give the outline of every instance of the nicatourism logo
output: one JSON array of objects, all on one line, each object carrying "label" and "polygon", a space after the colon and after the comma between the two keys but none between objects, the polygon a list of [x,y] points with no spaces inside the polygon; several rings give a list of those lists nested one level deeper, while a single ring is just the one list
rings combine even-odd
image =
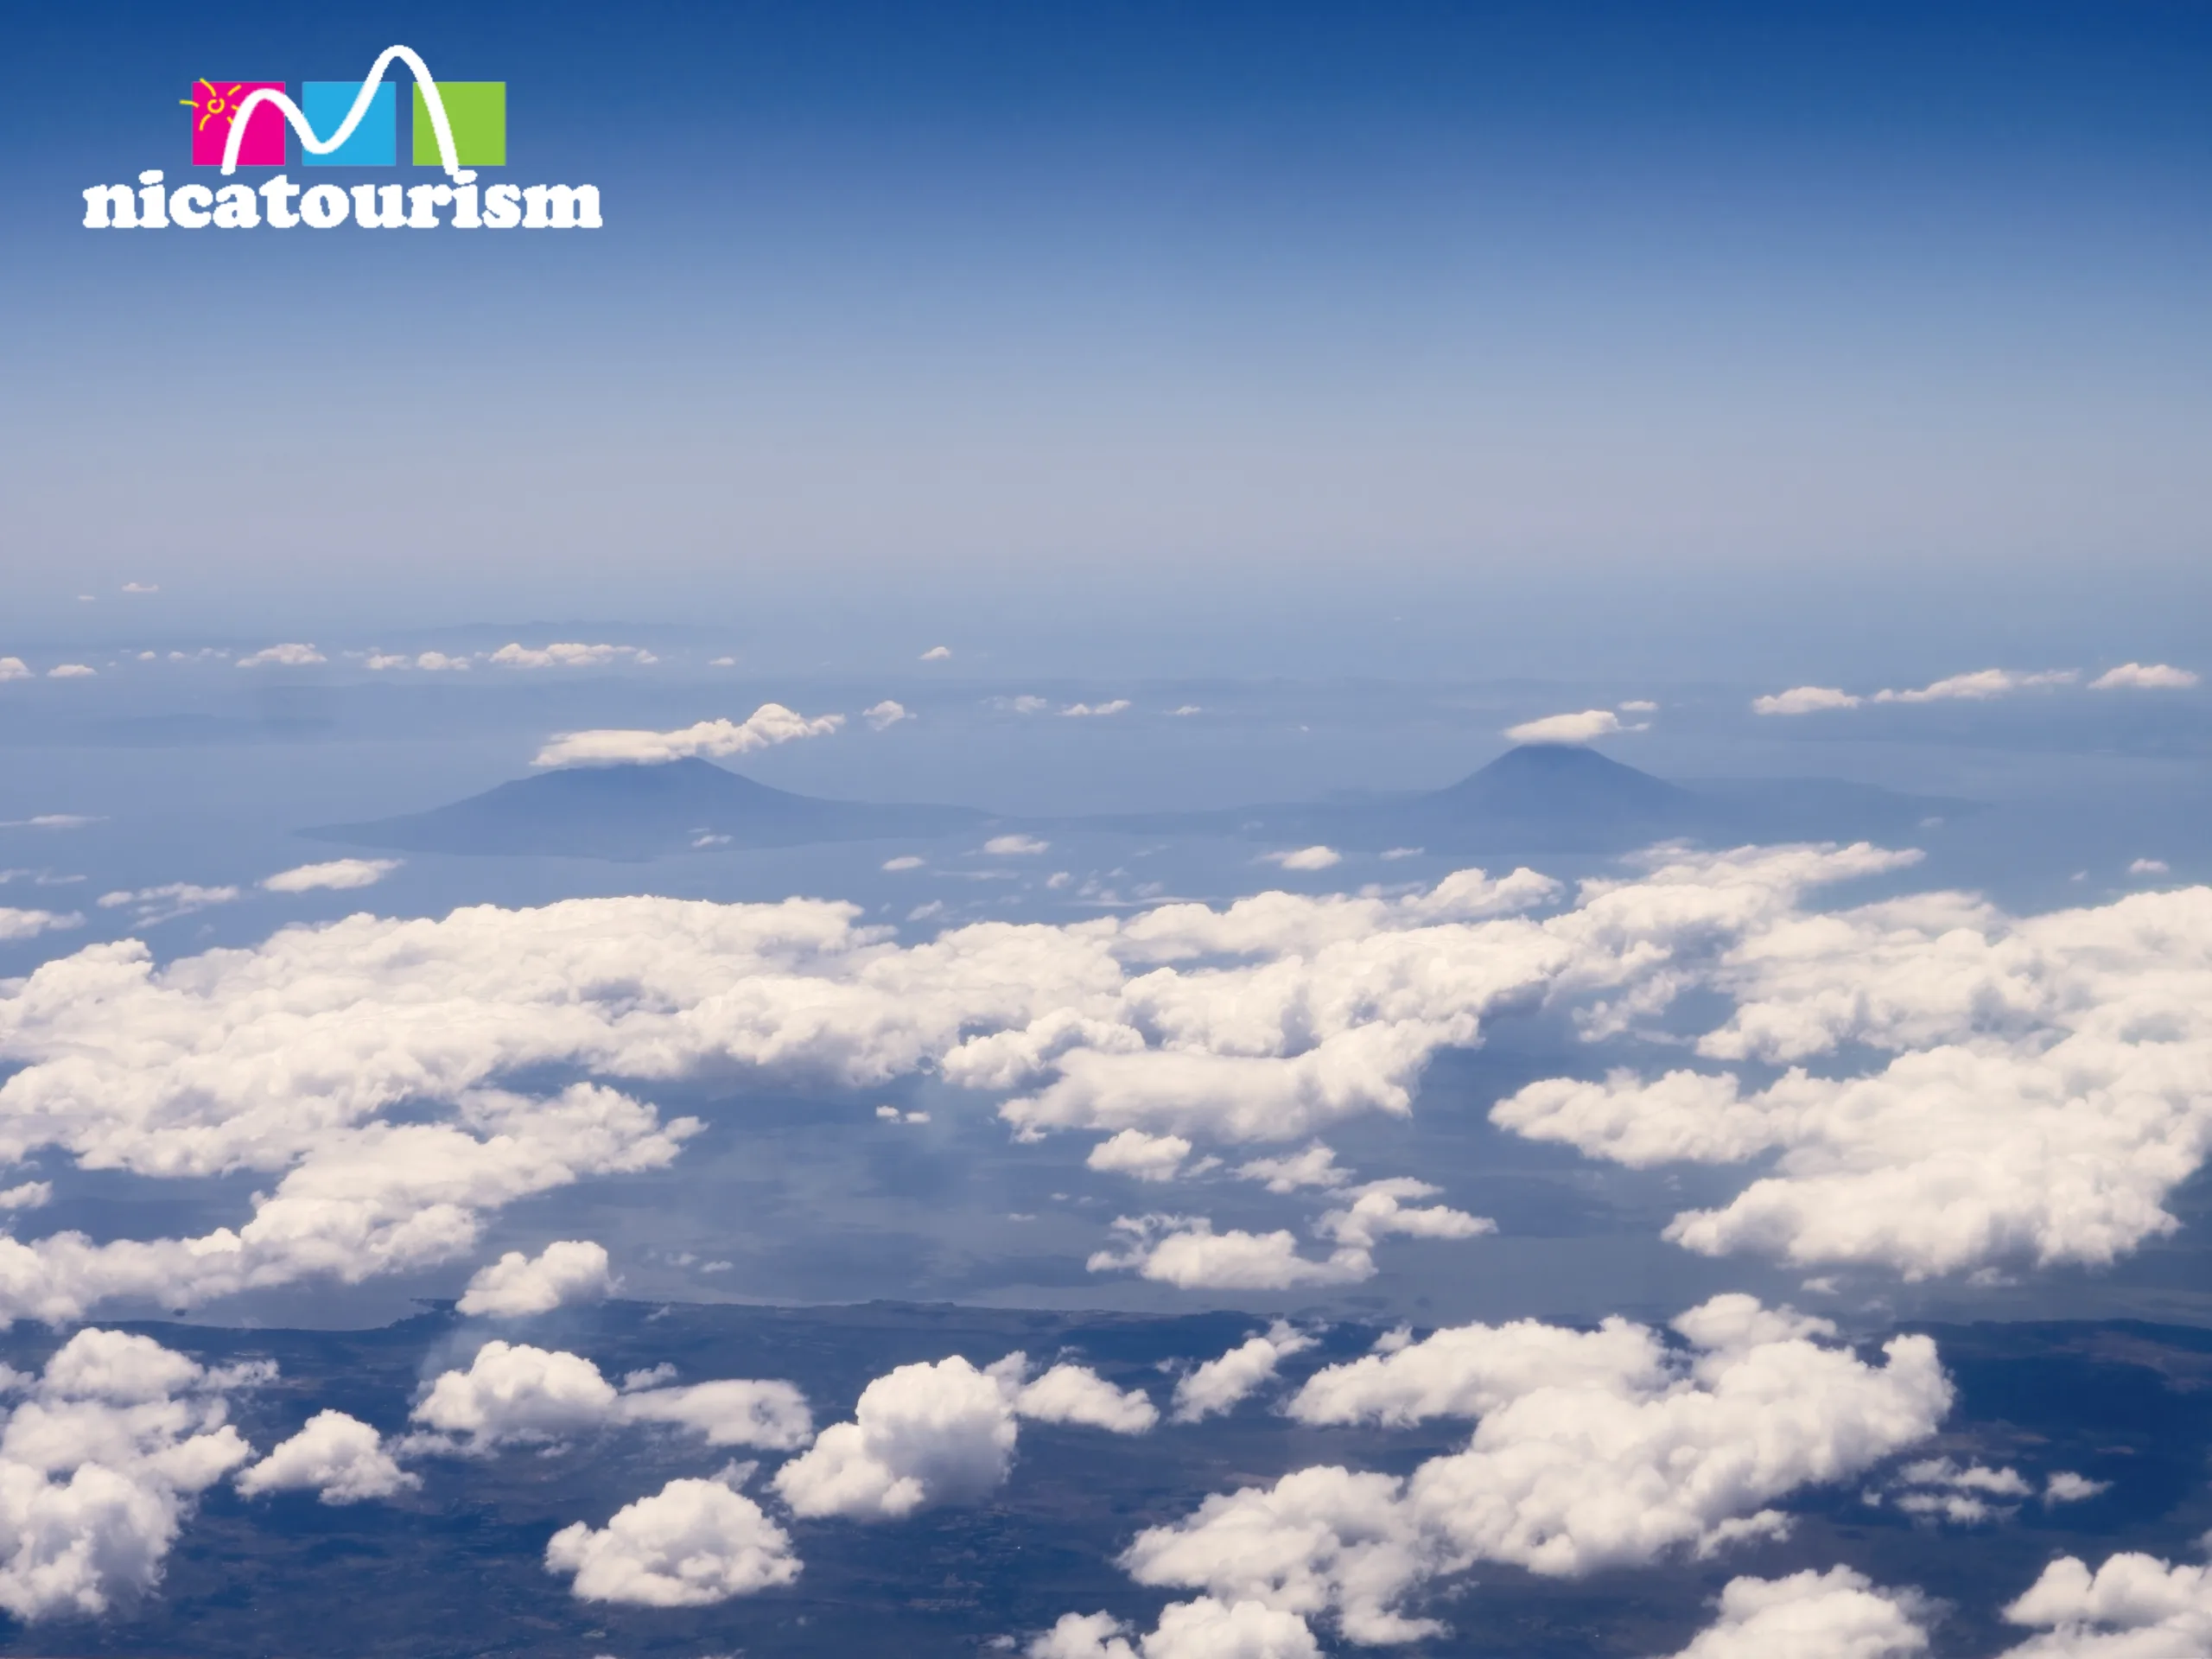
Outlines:
[{"label": "nicatourism logo", "polygon": [[410,165],[442,167],[448,182],[296,183],[283,171],[257,184],[167,183],[160,168],[140,172],[137,185],[97,185],[84,190],[86,227],[99,229],[251,229],[256,227],[334,229],[348,223],[376,229],[596,229],[603,226],[599,190],[594,185],[478,183],[476,168],[505,167],[507,160],[507,85],[500,81],[436,82],[419,54],[397,45],[381,53],[363,80],[302,81],[296,103],[283,81],[203,79],[180,102],[188,112],[191,162],[231,178],[240,167],[284,168],[295,135],[302,168],[398,168],[402,151],[398,91],[385,74],[397,61],[413,75],[405,149]]}]

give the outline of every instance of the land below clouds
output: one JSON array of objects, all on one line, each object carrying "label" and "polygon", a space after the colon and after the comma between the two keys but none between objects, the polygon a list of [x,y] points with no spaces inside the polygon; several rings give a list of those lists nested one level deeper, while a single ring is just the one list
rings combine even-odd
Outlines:
[{"label": "land below clouds", "polygon": [[[1103,1608],[1147,1624],[1165,1596],[1134,1586],[1112,1561],[1139,1529],[1185,1516],[1204,1498],[1320,1462],[1398,1473],[1464,1442],[1465,1426],[1443,1422],[1409,1430],[1313,1429],[1275,1414],[1264,1396],[1222,1418],[1107,1441],[1093,1430],[1026,1426],[1011,1481],[987,1501],[869,1527],[840,1521],[791,1523],[804,1569],[793,1586],[698,1610],[609,1607],[578,1602],[540,1563],[546,1538],[577,1518],[595,1523],[672,1477],[712,1473],[725,1458],[684,1437],[638,1436],[421,1463],[424,1487],[395,1500],[329,1508],[302,1493],[248,1500],[219,1487],[185,1524],[161,1587],[106,1620],[0,1628],[0,1652],[222,1659],[308,1650],[349,1659],[469,1654],[696,1655],[704,1650],[808,1659],[873,1649],[967,1659],[994,1636],[1038,1630],[1065,1611]],[[1851,1564],[1883,1586],[1915,1586],[1951,1604],[1935,1631],[1934,1659],[1980,1659],[2018,1639],[1995,1615],[2054,1556],[2139,1549],[2181,1557],[2212,1520],[2202,1474],[2212,1449],[2212,1332],[2134,1322],[1928,1325],[1960,1394],[1939,1440],[1913,1454],[2075,1471],[2113,1485],[2099,1497],[1967,1528],[1930,1526],[1864,1497],[1865,1481],[1797,1494],[1790,1539],[1581,1579],[1547,1580],[1492,1566],[1436,1607],[1455,1634],[1421,1643],[1423,1655],[1521,1659],[1625,1659],[1677,1650],[1711,1618],[1710,1600],[1731,1577]],[[550,1317],[504,1336],[585,1354],[611,1377],[666,1363],[688,1382],[718,1376],[788,1377],[806,1391],[820,1424],[847,1414],[865,1382],[898,1364],[961,1352],[981,1364],[1020,1348],[1040,1363],[1064,1352],[1165,1403],[1175,1363],[1217,1356],[1265,1322],[1223,1312],[1160,1318],[878,1303],[829,1308],[614,1303]],[[264,1447],[327,1407],[397,1433],[425,1377],[466,1360],[487,1332],[440,1307],[381,1330],[346,1332],[129,1325],[209,1363],[267,1357],[281,1367],[276,1384],[236,1395],[235,1419]],[[1285,1383],[1367,1350],[1382,1327],[1339,1322],[1284,1370]],[[59,1335],[19,1325],[0,1350],[19,1369],[38,1365]],[[1890,1330],[1853,1332],[1870,1352]]]}]

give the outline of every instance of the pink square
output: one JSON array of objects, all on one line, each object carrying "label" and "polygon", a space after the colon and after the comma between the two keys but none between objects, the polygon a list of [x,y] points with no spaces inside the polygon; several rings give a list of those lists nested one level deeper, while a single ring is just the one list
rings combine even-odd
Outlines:
[{"label": "pink square", "polygon": [[[200,166],[220,166],[233,120],[241,104],[254,91],[265,88],[282,93],[285,82],[204,80],[194,81],[188,103],[192,110],[193,162]],[[264,101],[253,111],[237,159],[242,166],[282,166],[285,163],[286,120],[275,105]]]}]

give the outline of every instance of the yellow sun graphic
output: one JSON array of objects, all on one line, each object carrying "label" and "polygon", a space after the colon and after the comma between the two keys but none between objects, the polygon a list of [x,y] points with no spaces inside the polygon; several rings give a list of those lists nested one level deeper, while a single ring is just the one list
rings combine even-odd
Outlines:
[{"label": "yellow sun graphic", "polygon": [[193,108],[196,111],[195,131],[204,131],[213,122],[227,127],[234,118],[242,99],[244,83],[219,85],[203,79],[197,83],[192,97],[180,101],[181,105]]}]

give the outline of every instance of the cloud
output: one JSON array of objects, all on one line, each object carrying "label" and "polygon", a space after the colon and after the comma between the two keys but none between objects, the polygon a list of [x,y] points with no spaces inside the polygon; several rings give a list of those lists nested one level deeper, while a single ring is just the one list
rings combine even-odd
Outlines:
[{"label": "cloud", "polygon": [[423,1449],[480,1454],[507,1446],[556,1444],[625,1426],[655,1424],[681,1427],[698,1434],[709,1445],[786,1451],[805,1443],[811,1434],[811,1418],[803,1395],[788,1382],[732,1379],[684,1385],[662,1383],[653,1373],[618,1391],[586,1357],[494,1339],[478,1351],[467,1370],[442,1372],[411,1414],[429,1433],[418,1439]]},{"label": "cloud", "polygon": [[1465,1449],[1430,1459],[1404,1478],[1323,1465],[1294,1471],[1272,1484],[1209,1497],[1189,1518],[1141,1531],[1121,1560],[1137,1582],[1261,1604],[1309,1619],[1333,1615],[1350,1642],[1405,1642],[1441,1629],[1403,1605],[1431,1584],[1486,1561],[1515,1565],[1544,1576],[1573,1576],[1782,1535],[1789,1523],[1774,1502],[1803,1487],[1842,1482],[1933,1433],[1953,1397],[1931,1340],[1915,1335],[1891,1339],[1879,1364],[1865,1363],[1823,1324],[1738,1296],[1721,1296],[1675,1321],[1686,1349],[1616,1317],[1587,1332],[1530,1322],[1459,1327],[1315,1374],[1289,1402],[1290,1415],[1304,1424],[1408,1424],[1436,1417],[1477,1419]]},{"label": "cloud", "polygon": [[1154,1135],[1137,1129],[1124,1129],[1091,1148],[1086,1159],[1087,1166],[1096,1171],[1122,1174],[1147,1182],[1166,1182],[1177,1178],[1193,1149],[1191,1141],[1178,1135]]},{"label": "cloud", "polygon": [[32,938],[46,932],[69,929],[82,925],[84,917],[79,912],[60,913],[42,910],[0,906],[0,942],[12,942]]},{"label": "cloud", "polygon": [[[630,1079],[632,1090],[715,1070],[822,1078],[861,1090],[932,1069],[951,1086],[990,1091],[1017,1135],[1142,1133],[1206,1142],[1299,1147],[1331,1124],[1371,1113],[1408,1115],[1422,1069],[1440,1049],[1478,1042],[1490,1017],[1550,995],[1580,1005],[1598,1027],[1656,1002],[1652,985],[1687,984],[1770,930],[1802,926],[1797,900],[1807,886],[1898,867],[1895,855],[1802,849],[1674,856],[1624,880],[1586,883],[1575,906],[1539,921],[1524,913],[1560,896],[1546,877],[1464,871],[1397,897],[1262,893],[1217,910],[1192,903],[1068,924],[954,927],[909,947],[840,903],[734,905],[648,897],[577,899],[524,911],[468,906],[440,918],[350,918],[161,965],[136,941],[92,945],[1,984],[0,1172],[46,1154],[161,1180],[252,1170],[261,1178],[248,1213],[196,1239],[0,1238],[0,1313],[66,1319],[111,1296],[149,1297],[177,1309],[262,1286],[421,1270],[474,1255],[488,1212],[588,1178],[666,1167],[696,1124],[664,1122],[639,1094],[587,1083],[543,1096],[503,1086],[565,1069]],[[1287,1253],[1227,1237],[1173,1243],[1152,1268],[1235,1252]],[[1355,1257],[1282,1273],[1364,1274]]]},{"label": "cloud", "polygon": [[1314,1339],[1284,1321],[1276,1320],[1267,1332],[1198,1366],[1178,1381],[1171,1415],[1175,1422],[1188,1423],[1230,1411],[1274,1377],[1281,1361],[1314,1347]]},{"label": "cloud", "polygon": [[1287,871],[1314,872],[1331,868],[1342,861],[1342,855],[1334,849],[1325,845],[1313,845],[1300,849],[1272,851],[1261,855],[1259,861],[1270,863]]},{"label": "cloud", "polygon": [[1643,726],[1625,726],[1614,711],[1608,709],[1589,709],[1541,717],[1506,728],[1502,735],[1516,744],[1560,745],[1584,745],[1606,736],[1644,729]]},{"label": "cloud", "polygon": [[717,1480],[680,1478],[669,1481],[658,1494],[637,1500],[618,1511],[602,1529],[578,1522],[553,1535],[543,1557],[548,1572],[572,1577],[572,1593],[581,1600],[666,1607],[704,1606],[791,1583],[802,1570],[789,1536],[751,1499]]},{"label": "cloud", "polygon": [[2111,1556],[2093,1573],[2079,1558],[2063,1557],[2050,1562],[2031,1588],[2004,1611],[2006,1621],[2044,1632],[2007,1651],[2002,1659],[2190,1659],[2212,1650],[2212,1567],[2170,1564],[2144,1554],[2125,1553]]},{"label": "cloud", "polygon": [[25,1622],[56,1616],[99,1617],[124,1598],[147,1591],[159,1581],[167,1554],[196,1497],[251,1457],[251,1450],[228,1422],[222,1391],[259,1375],[215,1373],[143,1336],[87,1328],[77,1332],[53,1355],[0,1430],[0,1607]]},{"label": "cloud", "polygon": [[531,765],[539,767],[663,763],[685,758],[727,758],[797,740],[835,733],[845,723],[841,714],[809,718],[772,702],[760,706],[741,724],[720,718],[669,732],[613,729],[561,733],[540,750]]},{"label": "cloud", "polygon": [[1950,677],[1916,690],[1878,691],[1871,701],[1877,702],[1921,703],[1944,701],[1985,701],[2004,696],[2022,690],[2074,683],[2079,677],[2076,670],[2022,672],[1993,668]]},{"label": "cloud", "polygon": [[942,1361],[904,1365],[871,1382],[860,1395],[854,1421],[825,1427],[810,1450],[785,1464],[775,1475],[774,1486],[796,1514],[804,1516],[842,1516],[861,1520],[898,1519],[925,1505],[981,1497],[1001,1483],[1010,1465],[1019,1431],[1012,1403],[999,1379],[957,1355]]},{"label": "cloud", "polygon": [[919,660],[926,662],[949,661],[954,654],[950,647],[940,645],[929,648],[920,654]]},{"label": "cloud", "polygon": [[1382,1237],[1395,1236],[1460,1240],[1496,1232],[1496,1223],[1444,1206],[1409,1206],[1404,1200],[1436,1195],[1441,1189],[1414,1178],[1395,1178],[1367,1183],[1349,1191],[1350,1205],[1325,1213],[1315,1228],[1321,1236],[1340,1245],[1368,1250]]},{"label": "cloud", "polygon": [[1719,1618],[1673,1659],[1903,1659],[1926,1652],[1929,1642],[1921,1622],[1924,1601],[1914,1592],[1883,1592],[1850,1568],[1839,1567],[1824,1573],[1807,1570],[1775,1581],[1746,1577],[1732,1580],[1719,1596]]},{"label": "cloud", "polygon": [[1097,717],[1116,715],[1125,711],[1132,706],[1128,699],[1117,699],[1113,701],[1093,704],[1079,702],[1063,708],[1059,713],[1065,717]]},{"label": "cloud", "polygon": [[1885,1491],[1868,1492],[1866,1499],[1871,1505],[1891,1500],[1900,1511],[1922,1520],[1968,1526],[2009,1518],[2017,1512],[2019,1502],[2034,1495],[2035,1490],[2018,1471],[2008,1467],[1993,1469],[1979,1464],[1961,1465],[1950,1458],[1921,1459],[1903,1466],[1891,1478]]},{"label": "cloud", "polygon": [[1205,711],[1200,705],[1185,703],[1179,706],[1169,712],[1173,717],[1192,717],[1201,714]]},{"label": "cloud", "polygon": [[862,717],[874,730],[881,731],[899,722],[917,718],[897,701],[886,699],[862,711]]},{"label": "cloud", "polygon": [[[1320,1649],[1303,1618],[1249,1601],[1229,1604],[1201,1598],[1165,1606],[1154,1630],[1140,1638],[1142,1659],[1320,1659]],[[1087,1615],[1065,1614],[1052,1630],[1035,1637],[1025,1650],[1029,1659],[1138,1659],[1139,1652],[1126,1638],[1131,1627],[1103,1612]]]},{"label": "cloud", "polygon": [[22,820],[0,821],[0,828],[33,828],[60,830],[80,829],[105,820],[101,817],[75,814],[44,814]]},{"label": "cloud", "polygon": [[1085,1263],[1090,1272],[1135,1271],[1141,1278],[1186,1289],[1278,1290],[1308,1286],[1337,1286],[1359,1282],[1374,1275],[1370,1250],[1360,1246],[1344,1246],[1320,1261],[1300,1255],[1297,1237],[1287,1230],[1256,1235],[1239,1229],[1217,1233],[1207,1217],[1164,1215],[1116,1218],[1112,1226],[1123,1236],[1119,1248],[1095,1252]]},{"label": "cloud", "polygon": [[2148,664],[2129,662],[2109,670],[2090,682],[2088,689],[2094,690],[2122,689],[2190,689],[2199,684],[2200,676],[2194,671],[2162,664]]},{"label": "cloud", "polygon": [[1118,1389],[1088,1368],[1060,1363],[1021,1386],[1014,1402],[1019,1417],[1046,1423],[1093,1427],[1122,1435],[1148,1433],[1159,1421],[1159,1413],[1148,1397],[1140,1389]]},{"label": "cloud", "polygon": [[96,902],[103,909],[132,907],[135,925],[149,925],[189,915],[213,906],[235,902],[241,894],[236,887],[208,887],[177,882],[135,890],[121,890],[103,894]]},{"label": "cloud", "polygon": [[56,679],[70,679],[97,677],[97,670],[87,664],[77,663],[65,663],[48,671],[47,677]]},{"label": "cloud", "polygon": [[152,594],[160,591],[158,584],[143,583],[133,581],[122,585],[120,591],[126,594],[141,595]]},{"label": "cloud", "polygon": [[432,651],[412,656],[372,652],[364,660],[364,665],[371,671],[408,670],[457,672],[469,671],[474,665],[469,658]]},{"label": "cloud", "polygon": [[0,683],[33,677],[32,672],[22,658],[11,656],[0,656]]},{"label": "cloud", "polygon": [[926,861],[918,855],[907,855],[896,856],[884,861],[880,868],[887,872],[902,872],[923,868]]},{"label": "cloud", "polygon": [[[2177,1225],[2164,1201],[2203,1160],[2212,1099],[2184,1082],[2212,1061],[2212,889],[2139,892],[2105,906],[2013,918],[1972,894],[1922,893],[1813,917],[1791,908],[1742,921],[1700,947],[1671,924],[1647,938],[1654,975],[1630,974],[1590,1027],[1616,1032],[1651,1018],[1692,986],[1720,992],[1732,1011],[1692,1044],[1701,1070],[1681,1065],[1653,1079],[1621,1069],[1598,1081],[1556,1077],[1528,1086],[1492,1109],[1501,1126],[1632,1166],[1761,1160],[1771,1167],[1727,1204],[1676,1217],[1667,1236],[1700,1254],[1754,1253],[1801,1266],[1879,1266],[1915,1279],[2015,1263],[2105,1265]],[[1770,1067],[1766,1086],[1745,1084],[1733,1066]],[[1808,1070],[1808,1063],[1843,1052],[1872,1059]]]},{"label": "cloud", "polygon": [[2048,1477],[2042,1500],[2046,1507],[2088,1500],[2110,1490],[2111,1483],[2094,1480],[2075,1471],[2061,1471],[2054,1472]]},{"label": "cloud", "polygon": [[419,1478],[403,1470],[385,1448],[377,1429],[342,1412],[327,1409],[317,1413],[297,1434],[281,1443],[262,1460],[239,1471],[235,1481],[238,1491],[248,1497],[283,1491],[315,1490],[324,1504],[340,1505],[385,1497],[420,1486]]},{"label": "cloud", "polygon": [[[1205,1217],[1158,1214],[1116,1219],[1112,1226],[1122,1236],[1119,1247],[1093,1253],[1086,1265],[1091,1272],[1126,1270],[1182,1288],[1265,1290],[1355,1283],[1374,1275],[1372,1249],[1383,1237],[1395,1236],[1462,1239],[1496,1231],[1495,1223],[1446,1207],[1408,1205],[1407,1199],[1433,1196],[1440,1190],[1417,1179],[1401,1177],[1343,1189],[1344,1204],[1317,1219],[1314,1233],[1337,1248],[1324,1260],[1301,1255],[1295,1236],[1286,1230],[1260,1235],[1238,1230],[1217,1233]],[[1172,1179],[1188,1144],[1165,1147],[1133,1131],[1127,1131],[1092,1152],[1093,1167],[1125,1166],[1142,1179]],[[1310,1147],[1296,1160],[1261,1160],[1271,1189],[1281,1191],[1350,1173],[1336,1169],[1325,1147]]]},{"label": "cloud", "polygon": [[2171,873],[2171,867],[2165,861],[2150,858],[2137,858],[2128,865],[2126,873],[2131,875],[2142,876],[2164,876]]},{"label": "cloud", "polygon": [[1027,835],[1016,833],[995,836],[986,841],[983,849],[986,853],[1004,856],[1036,855],[1049,850],[1051,843],[1047,841]]},{"label": "cloud", "polygon": [[592,1241],[558,1241],[548,1243],[534,1259],[519,1251],[508,1252],[473,1276],[456,1308],[464,1316],[512,1318],[538,1315],[570,1304],[604,1300],[615,1287],[605,1248]]},{"label": "cloud", "polygon": [[630,645],[557,641],[541,648],[528,648],[514,641],[491,652],[488,660],[495,665],[527,670],[576,667],[596,667],[623,661],[639,666],[651,666],[660,660],[651,652]]},{"label": "cloud", "polygon": [[1772,716],[1794,716],[1825,711],[1859,708],[1865,699],[1836,688],[1802,685],[1778,693],[1755,698],[1751,705],[1756,715]]},{"label": "cloud", "polygon": [[1085,1368],[1059,1363],[1033,1381],[1027,1381],[1027,1356],[1017,1353],[981,1370],[962,1356],[905,1365],[872,1381],[858,1398],[854,1420],[825,1427],[810,1449],[782,1466],[773,1485],[795,1513],[803,1516],[839,1516],[867,1522],[900,1518],[926,1506],[978,1499],[1002,1484],[1012,1465],[1021,1419],[1093,1427],[1123,1434],[1146,1432],[1158,1421],[1156,1408],[1139,1390],[1119,1391]]},{"label": "cloud", "polygon": [[264,666],[307,666],[324,664],[327,659],[311,644],[286,643],[271,645],[238,658],[236,665],[243,669]]},{"label": "cloud", "polygon": [[402,860],[346,858],[296,867],[266,878],[259,884],[267,891],[290,893],[320,890],[353,890],[371,887],[403,865]]},{"label": "cloud", "polygon": [[1295,1154],[1250,1160],[1238,1166],[1235,1172],[1239,1178],[1263,1183],[1271,1192],[1287,1193],[1306,1188],[1333,1189],[1349,1185],[1352,1173],[1336,1164],[1333,1149],[1317,1141]]}]

